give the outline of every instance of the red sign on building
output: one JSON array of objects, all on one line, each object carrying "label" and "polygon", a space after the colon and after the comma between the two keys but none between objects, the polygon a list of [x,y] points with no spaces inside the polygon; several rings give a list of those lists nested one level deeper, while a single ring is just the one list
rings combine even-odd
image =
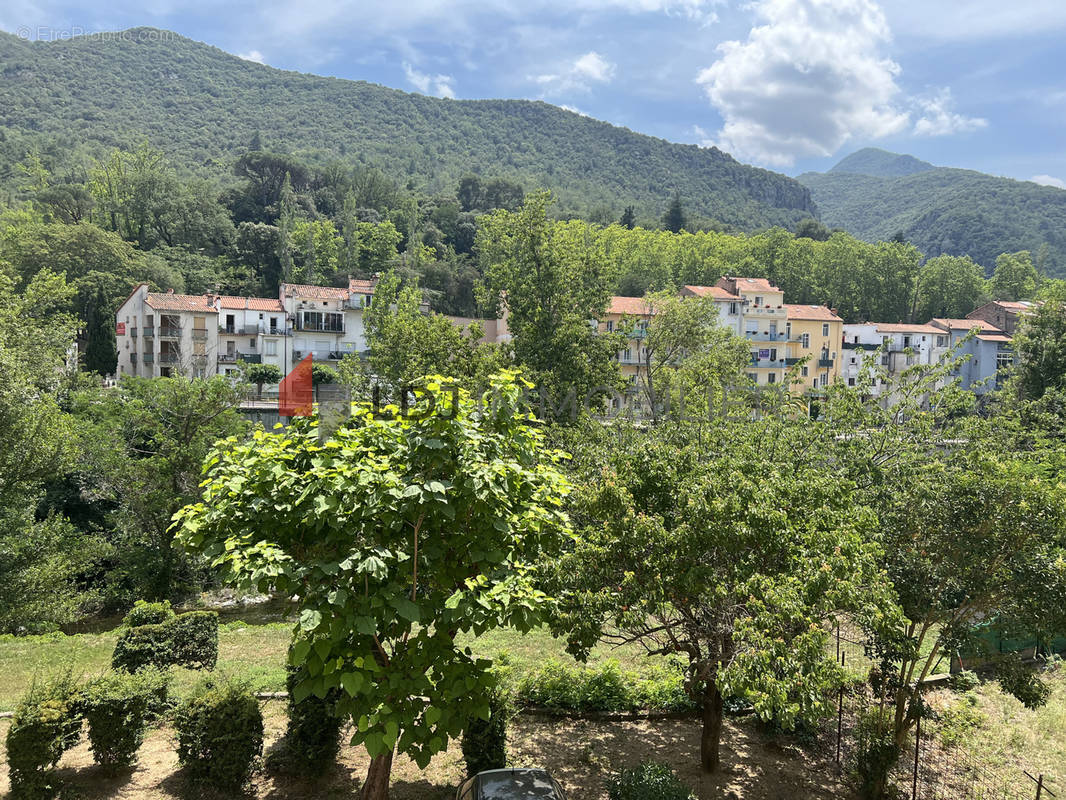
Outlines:
[{"label": "red sign on building", "polygon": [[116,325],[116,335],[125,335],[126,331],[126,323],[122,322],[118,322]]}]

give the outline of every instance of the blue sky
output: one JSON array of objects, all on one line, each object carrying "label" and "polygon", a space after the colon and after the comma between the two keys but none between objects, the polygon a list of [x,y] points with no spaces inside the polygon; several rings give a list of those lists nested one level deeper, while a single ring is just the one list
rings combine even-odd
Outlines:
[{"label": "blue sky", "polygon": [[943,164],[1066,186],[1066,0],[544,0],[457,0],[453,2],[361,0],[116,0],[92,4],[67,0],[6,0],[0,11],[0,29],[39,38],[148,25],[167,29],[275,67],[367,81],[457,99],[503,97],[540,99],[671,141],[718,145],[741,160],[792,174],[825,169],[859,147],[875,145]]}]

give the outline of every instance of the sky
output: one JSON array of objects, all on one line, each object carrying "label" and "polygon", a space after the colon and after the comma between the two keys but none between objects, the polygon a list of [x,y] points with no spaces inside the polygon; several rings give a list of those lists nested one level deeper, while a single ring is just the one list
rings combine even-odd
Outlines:
[{"label": "sky", "polygon": [[0,8],[0,29],[28,38],[45,39],[141,26],[165,28],[246,58],[284,69],[368,81],[420,93],[456,99],[535,98],[671,141],[719,146],[742,161],[794,175],[809,170],[824,170],[860,147],[873,146],[910,154],[931,162],[1066,187],[1066,0],[515,0],[229,0],[109,0],[103,4],[63,0],[5,0]]}]

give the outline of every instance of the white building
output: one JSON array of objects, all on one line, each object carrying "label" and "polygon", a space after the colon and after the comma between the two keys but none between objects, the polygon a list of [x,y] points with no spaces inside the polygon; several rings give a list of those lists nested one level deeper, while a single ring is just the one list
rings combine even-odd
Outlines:
[{"label": "white building", "polygon": [[[866,323],[844,325],[844,332],[842,376],[849,386],[856,386],[868,358],[879,358],[878,364],[886,371],[889,381],[894,385],[906,370],[918,365],[927,366],[937,364],[949,350],[949,337],[943,330],[928,324]],[[882,396],[886,387],[882,380],[875,378],[869,389],[870,396]],[[894,396],[886,396],[883,401],[887,404],[894,402]]]},{"label": "white building", "polygon": [[147,284],[139,284],[116,312],[117,375],[206,377],[238,371],[240,362],[274,364],[286,375],[298,361],[310,354],[316,362],[336,363],[346,355],[364,353],[367,349],[362,313],[370,305],[376,281],[350,280],[347,288],[282,284],[279,298],[266,298],[148,292]]}]

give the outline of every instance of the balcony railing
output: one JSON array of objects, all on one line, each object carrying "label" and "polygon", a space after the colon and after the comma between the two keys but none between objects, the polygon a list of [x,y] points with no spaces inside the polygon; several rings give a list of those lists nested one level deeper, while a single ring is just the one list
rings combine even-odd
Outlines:
[{"label": "balcony railing", "polygon": [[134,326],[129,328],[129,335],[133,338],[137,338],[138,334],[138,328]]},{"label": "balcony railing", "polygon": [[317,322],[302,319],[298,317],[295,326],[297,330],[343,334],[345,331],[344,321],[336,322],[325,320]]},{"label": "balcony railing", "polygon": [[308,350],[304,351],[298,350],[293,350],[293,361],[296,362],[311,354],[313,361],[325,361],[329,360],[336,361],[342,360],[346,355],[356,355],[355,351],[316,350]]},{"label": "balcony railing", "polygon": [[784,368],[786,365],[786,359],[764,359],[752,358],[750,365],[751,367],[760,368]]},{"label": "balcony railing", "polygon": [[172,352],[161,352],[159,355],[159,363],[164,364],[173,364],[178,363],[180,357],[178,353]]},{"label": "balcony railing", "polygon": [[818,366],[825,368],[831,368],[834,363],[834,359],[830,358],[820,358],[818,361]]},{"label": "balcony railing", "polygon": [[254,336],[262,332],[262,326],[255,324],[249,325],[219,325],[219,332],[222,334],[231,335]]},{"label": "balcony railing", "polygon": [[788,340],[786,333],[773,333],[767,332],[753,331],[745,333],[745,338],[750,341],[761,342],[783,342]]},{"label": "balcony railing", "polygon": [[142,357],[143,363],[147,365],[154,363],[154,354],[150,352],[145,352]]},{"label": "balcony railing", "polygon": [[259,354],[251,354],[234,352],[232,353],[227,352],[218,354],[217,359],[219,363],[232,364],[236,363],[240,361],[248,363],[262,363],[262,356]]},{"label": "balcony railing", "polygon": [[191,332],[192,340],[206,340],[208,336],[208,333],[206,329],[200,329],[194,328]]},{"label": "balcony railing", "polygon": [[159,334],[161,338],[181,338],[181,328],[178,326],[161,326]]},{"label": "balcony railing", "polygon": [[235,353],[218,353],[218,363],[236,363],[239,357],[239,354],[234,352]]},{"label": "balcony railing", "polygon": [[147,325],[142,328],[142,334],[145,339],[153,338],[155,334],[155,330],[153,326]]}]

